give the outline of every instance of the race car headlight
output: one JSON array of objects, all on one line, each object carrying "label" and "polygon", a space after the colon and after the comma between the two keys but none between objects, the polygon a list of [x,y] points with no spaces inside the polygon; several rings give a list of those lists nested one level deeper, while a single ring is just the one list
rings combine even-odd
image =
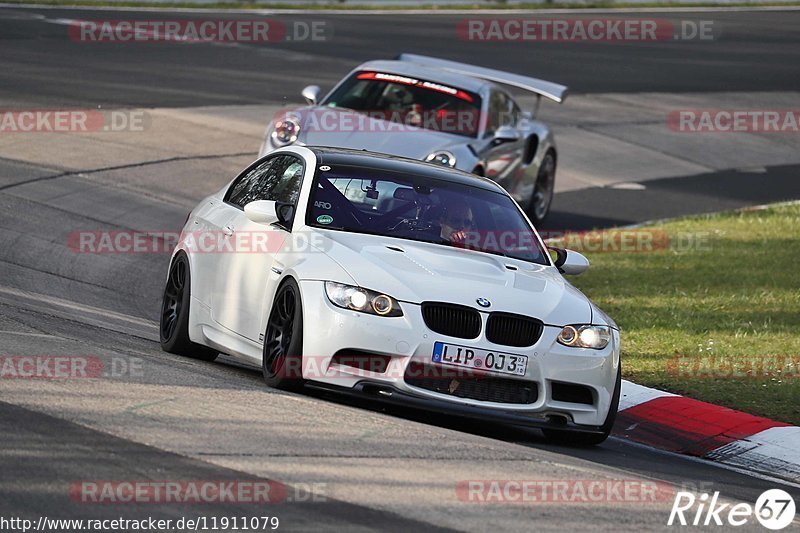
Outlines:
[{"label": "race car headlight", "polygon": [[576,325],[567,325],[562,329],[557,338],[558,343],[566,346],[575,347],[597,349],[602,349],[606,347],[610,341],[611,335],[610,328],[606,326],[584,325],[580,326]]},{"label": "race car headlight", "polygon": [[289,145],[297,141],[300,130],[300,126],[298,121],[292,118],[284,118],[283,120],[276,121],[270,136],[274,146],[281,147]]},{"label": "race car headlight", "polygon": [[332,282],[326,282],[325,285],[326,294],[330,301],[335,305],[342,308],[380,316],[391,317],[396,317],[404,315],[403,314],[398,302],[393,298],[387,295],[363,288]]},{"label": "race car headlight", "polygon": [[438,151],[430,154],[425,158],[425,161],[428,162],[454,168],[456,163],[456,159],[454,155],[447,151]]}]

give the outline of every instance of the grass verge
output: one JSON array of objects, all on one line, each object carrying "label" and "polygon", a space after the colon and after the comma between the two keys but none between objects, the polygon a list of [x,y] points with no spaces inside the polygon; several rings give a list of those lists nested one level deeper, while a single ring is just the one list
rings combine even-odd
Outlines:
[{"label": "grass verge", "polygon": [[687,218],[634,230],[611,232],[602,241],[568,237],[565,244],[584,243],[584,253],[592,263],[590,270],[573,282],[619,323],[622,333],[623,375],[634,382],[800,426],[800,204],[775,206],[763,209]]}]

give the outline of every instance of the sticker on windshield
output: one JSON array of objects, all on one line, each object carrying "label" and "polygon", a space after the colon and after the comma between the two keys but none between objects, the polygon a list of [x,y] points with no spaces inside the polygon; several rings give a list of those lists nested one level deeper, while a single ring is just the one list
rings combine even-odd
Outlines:
[{"label": "sticker on windshield", "polygon": [[321,215],[316,218],[316,220],[319,224],[326,225],[330,224],[333,222],[333,218],[329,215]]},{"label": "sticker on windshield", "polygon": [[319,167],[320,172],[321,171],[327,171],[331,170],[331,167],[326,165],[323,165]]},{"label": "sticker on windshield", "polygon": [[377,72],[362,72],[357,75],[357,79],[366,79],[384,81],[393,83],[421,87],[434,91],[449,94],[458,98],[465,100],[469,102],[473,102],[473,98],[469,94],[462,90],[436,83],[400,75]]}]

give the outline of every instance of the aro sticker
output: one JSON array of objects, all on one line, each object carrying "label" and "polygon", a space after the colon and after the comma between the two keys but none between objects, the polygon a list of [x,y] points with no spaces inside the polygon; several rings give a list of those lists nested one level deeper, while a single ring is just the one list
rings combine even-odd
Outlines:
[{"label": "aro sticker", "polygon": [[333,218],[329,215],[321,215],[316,218],[316,220],[319,224],[326,225],[330,224],[333,222]]}]

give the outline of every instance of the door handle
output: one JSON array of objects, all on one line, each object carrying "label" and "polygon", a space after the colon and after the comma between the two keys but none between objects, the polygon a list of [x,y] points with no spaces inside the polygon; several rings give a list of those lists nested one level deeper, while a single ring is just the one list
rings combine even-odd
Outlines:
[{"label": "door handle", "polygon": [[229,236],[233,235],[234,231],[234,229],[232,226],[228,225],[223,228],[223,233],[225,236]]}]

